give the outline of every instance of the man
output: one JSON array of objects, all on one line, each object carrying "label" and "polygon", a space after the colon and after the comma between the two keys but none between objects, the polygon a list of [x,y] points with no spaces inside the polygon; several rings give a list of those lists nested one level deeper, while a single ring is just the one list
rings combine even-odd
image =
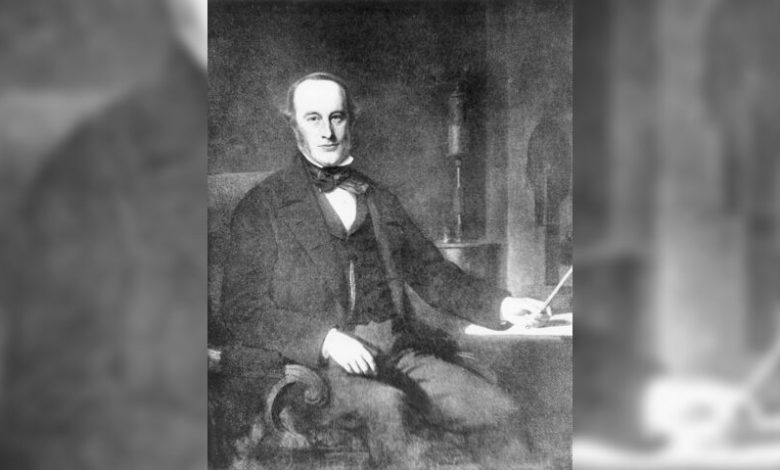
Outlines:
[{"label": "man", "polygon": [[410,286],[431,306],[489,327],[499,328],[503,322],[533,323],[545,320],[540,301],[515,297],[465,273],[444,258],[413,223],[394,196],[377,183],[351,169],[351,131],[355,118],[355,105],[342,79],[327,73],[313,73],[293,83],[288,93],[288,117],[300,152],[289,165],[250,191],[235,209],[232,221],[232,248],[225,272],[222,315],[237,344],[274,351],[284,358],[322,371],[331,388],[330,414],[336,419],[344,416],[359,417],[367,425],[369,450],[373,462],[403,465],[408,444],[409,416],[423,416],[427,423],[443,429],[458,431],[482,430],[515,418],[516,407],[508,396],[473,373],[454,363],[453,354],[432,338],[412,314],[403,284]]}]

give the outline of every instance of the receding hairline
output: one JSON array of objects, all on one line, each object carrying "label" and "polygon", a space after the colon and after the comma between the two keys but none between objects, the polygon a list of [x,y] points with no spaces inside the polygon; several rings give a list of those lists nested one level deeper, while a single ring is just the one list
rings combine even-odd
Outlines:
[{"label": "receding hairline", "polygon": [[313,82],[329,82],[335,84],[339,89],[341,93],[345,106],[347,101],[347,92],[345,88],[342,84],[332,80],[327,79],[315,78],[310,78],[301,81],[292,89],[291,104],[295,105],[294,104],[294,100],[297,95],[298,90],[300,89],[302,85]]},{"label": "receding hairline", "polygon": [[295,120],[295,106],[294,99],[300,86],[306,82],[319,81],[331,82],[337,85],[341,91],[344,104],[349,120],[353,121],[355,117],[356,111],[349,89],[345,81],[336,75],[326,72],[315,72],[300,78],[293,83],[288,90],[286,108],[284,114],[291,123]]}]

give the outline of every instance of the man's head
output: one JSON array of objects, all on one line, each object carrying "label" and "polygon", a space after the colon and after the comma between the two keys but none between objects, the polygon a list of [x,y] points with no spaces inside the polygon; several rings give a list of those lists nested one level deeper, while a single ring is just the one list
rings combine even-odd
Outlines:
[{"label": "man's head", "polygon": [[306,76],[293,83],[288,92],[286,113],[295,135],[298,147],[305,157],[314,163],[324,167],[337,166],[343,163],[350,155],[351,144],[350,133],[355,113],[351,98],[343,80],[334,75],[318,72]]}]

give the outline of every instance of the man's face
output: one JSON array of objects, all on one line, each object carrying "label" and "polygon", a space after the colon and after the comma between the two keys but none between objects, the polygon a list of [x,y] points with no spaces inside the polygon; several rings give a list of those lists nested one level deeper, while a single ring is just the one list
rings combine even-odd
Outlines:
[{"label": "man's face", "polygon": [[349,118],[346,106],[344,92],[338,83],[325,80],[308,80],[301,83],[296,89],[293,99],[295,112],[293,126],[298,146],[302,153],[312,161],[326,167],[339,165],[349,157],[350,149],[350,139]]}]

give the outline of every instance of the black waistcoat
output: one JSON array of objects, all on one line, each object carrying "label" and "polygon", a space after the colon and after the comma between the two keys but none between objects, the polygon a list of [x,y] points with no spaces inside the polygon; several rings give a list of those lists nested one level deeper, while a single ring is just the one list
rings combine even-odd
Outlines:
[{"label": "black waistcoat", "polygon": [[348,232],[322,193],[317,195],[327,225],[337,250],[345,278],[346,292],[342,293],[343,304],[349,309],[343,327],[349,330],[351,326],[376,322],[381,322],[396,316],[384,266],[381,259],[378,245],[365,198],[363,194],[357,196],[357,214],[355,222]]}]

